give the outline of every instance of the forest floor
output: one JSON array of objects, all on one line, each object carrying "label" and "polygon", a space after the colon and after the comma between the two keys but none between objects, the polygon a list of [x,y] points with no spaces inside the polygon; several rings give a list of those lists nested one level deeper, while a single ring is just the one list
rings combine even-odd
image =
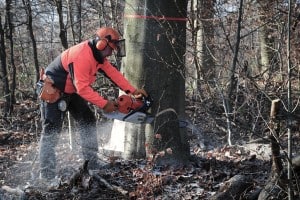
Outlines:
[{"label": "forest floor", "polygon": [[[40,126],[38,105],[34,102],[27,101],[19,105],[15,108],[18,114],[10,120],[1,119],[0,136],[0,200],[19,199],[144,199],[209,199],[222,190],[228,180],[236,175],[244,175],[251,181],[251,185],[245,193],[244,200],[248,195],[260,190],[266,183],[271,168],[270,159],[270,148],[268,143],[260,142],[245,142],[245,138],[233,138],[235,146],[227,146],[227,137],[225,132],[212,130],[205,120],[205,113],[199,116],[188,125],[191,156],[190,161],[185,167],[175,168],[164,166],[155,166],[145,160],[123,160],[113,155],[106,155],[103,150],[102,155],[105,166],[92,174],[86,174],[78,179],[74,179],[74,174],[78,174],[79,169],[84,170],[84,162],[80,154],[80,148],[75,145],[71,151],[69,144],[69,135],[64,131],[57,146],[58,176],[60,184],[50,188],[33,185],[38,176],[38,146]],[[107,142],[109,133],[106,133],[107,124],[99,123],[100,143]]]}]

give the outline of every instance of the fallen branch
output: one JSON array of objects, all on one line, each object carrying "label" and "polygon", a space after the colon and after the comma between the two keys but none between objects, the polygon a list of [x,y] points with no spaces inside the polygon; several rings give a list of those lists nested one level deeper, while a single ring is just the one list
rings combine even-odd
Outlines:
[{"label": "fallen branch", "polygon": [[225,200],[243,199],[241,196],[245,193],[245,191],[251,187],[252,185],[252,184],[245,175],[236,175],[224,183],[226,184],[221,188],[221,192],[211,197],[210,200]]}]

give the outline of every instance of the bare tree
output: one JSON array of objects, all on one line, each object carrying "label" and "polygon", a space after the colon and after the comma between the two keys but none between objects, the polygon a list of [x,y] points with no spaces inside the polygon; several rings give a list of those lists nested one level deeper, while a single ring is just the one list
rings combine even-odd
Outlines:
[{"label": "bare tree", "polygon": [[6,21],[8,28],[8,32],[7,36],[9,43],[9,48],[10,46],[9,53],[9,59],[12,73],[11,73],[10,77],[11,81],[10,79],[11,84],[9,97],[8,108],[9,108],[8,113],[10,115],[13,110],[13,104],[17,101],[15,100],[16,80],[16,70],[14,54],[14,46],[13,33],[14,31],[13,20],[12,1],[10,0],[6,0]]},{"label": "bare tree", "polygon": [[5,102],[3,117],[7,117],[8,114],[10,109],[10,102],[11,102],[10,98],[11,98],[10,94],[10,90],[8,78],[7,67],[7,63],[6,61],[7,57],[5,49],[5,33],[4,29],[2,25],[2,16],[3,12],[1,12],[0,19],[0,39],[1,49],[0,47],[1,63],[2,76],[1,78],[3,81],[4,93],[0,95],[3,95],[6,101]]},{"label": "bare tree", "polygon": [[67,1],[68,5],[68,14],[70,22],[70,26],[73,40],[73,44],[76,44],[82,40],[82,20],[81,22],[82,16],[82,1],[80,0],[69,0]]},{"label": "bare tree", "polygon": [[263,25],[259,31],[260,46],[261,60],[259,69],[265,79],[269,79],[272,75],[273,77],[273,72],[279,69],[278,62],[279,60],[278,55],[276,49],[276,44],[275,42],[276,38],[274,32],[277,28],[276,27],[277,25],[273,21],[273,17],[274,13],[273,12],[269,12],[271,8],[271,10],[275,10],[276,3],[264,0],[260,0],[257,4],[260,18],[260,23]]},{"label": "bare tree", "polygon": [[188,5],[189,7],[189,14],[187,38],[187,56],[191,61],[187,63],[187,70],[186,81],[188,88],[188,90],[194,98],[198,98],[198,95],[201,95],[201,89],[202,79],[205,82],[213,79],[215,74],[216,68],[214,65],[214,49],[213,45],[214,37],[214,31],[213,24],[215,0],[203,1],[191,0]]},{"label": "bare tree", "polygon": [[32,43],[33,55],[34,64],[35,72],[35,80],[32,81],[35,83],[39,80],[39,63],[38,58],[37,47],[36,40],[34,35],[33,20],[32,14],[31,1],[29,0],[22,0],[25,10],[27,18],[27,26],[29,33],[30,38]]},{"label": "bare tree", "polygon": [[67,29],[64,22],[63,5],[63,1],[61,0],[55,0],[55,4],[56,6],[57,12],[59,19],[59,23],[60,31],[59,36],[63,47],[66,49],[68,48],[67,31]]}]

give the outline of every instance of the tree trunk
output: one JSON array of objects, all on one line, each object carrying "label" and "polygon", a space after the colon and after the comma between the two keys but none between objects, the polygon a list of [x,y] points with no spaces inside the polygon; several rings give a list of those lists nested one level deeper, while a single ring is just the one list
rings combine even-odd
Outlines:
[{"label": "tree trunk", "polygon": [[237,24],[237,30],[235,43],[234,50],[234,54],[231,67],[229,71],[229,81],[228,79],[229,85],[227,91],[227,109],[230,114],[232,110],[231,101],[233,92],[236,85],[236,76],[235,76],[237,64],[238,62],[238,56],[240,44],[240,36],[242,27],[243,9],[243,0],[240,1],[239,10],[239,14]]},{"label": "tree trunk", "polygon": [[82,29],[81,24],[82,24],[81,20],[82,6],[81,0],[77,1],[73,0],[69,0],[67,1],[68,7],[68,13],[70,24],[70,25],[72,36],[73,43],[74,45],[82,41]]},{"label": "tree trunk", "polygon": [[282,174],[283,166],[280,154],[280,146],[278,141],[279,137],[279,133],[281,132],[280,127],[280,121],[278,120],[278,116],[281,104],[281,101],[278,99],[272,101],[272,103],[270,115],[270,137],[272,157],[272,166],[268,181],[266,185],[259,195],[258,200],[274,199],[284,199],[286,193],[282,190],[287,187],[286,182],[286,177],[283,172]]},{"label": "tree trunk", "polygon": [[75,21],[73,12],[74,8],[74,0],[67,0],[68,9],[68,13],[70,24],[71,31],[73,43],[74,46],[76,43],[76,39],[75,24],[74,26],[75,22],[73,21]]},{"label": "tree trunk", "polygon": [[[198,58],[200,62],[201,73],[201,77],[205,80],[210,80],[215,77],[215,71],[213,57],[213,43],[214,33],[212,20],[214,16],[214,12],[215,0],[211,0],[209,1],[205,0],[201,0],[199,4],[198,6],[197,4],[197,10],[201,13],[197,14],[197,22],[198,20],[197,27],[197,38],[196,40],[197,48],[195,52],[199,52],[197,56],[197,60]],[[198,84],[200,84],[199,81]]]},{"label": "tree trunk", "polygon": [[[126,150],[125,154],[128,158],[132,158],[136,156],[137,151],[139,155],[144,153],[145,143],[148,148],[148,155],[164,152],[164,156],[156,157],[159,164],[160,163],[178,164],[178,161],[186,162],[189,152],[189,147],[187,143],[185,129],[179,127],[179,123],[178,119],[184,116],[185,107],[184,60],[186,32],[186,15],[187,1],[170,2],[152,1],[142,1],[132,0],[126,4],[125,9],[125,37],[127,40],[127,56],[123,61],[124,72],[126,77],[130,80],[132,84],[138,87],[144,87],[150,94],[153,98],[155,102],[151,112],[155,115],[162,111],[166,111],[170,110],[170,112],[164,112],[156,118],[154,123],[147,126],[127,124],[125,125],[126,137],[131,139],[125,141],[125,145],[131,145]],[[154,138],[154,135],[160,135],[161,137]],[[134,10],[133,8],[139,8]],[[145,133],[145,136],[141,136]]]},{"label": "tree trunk", "polygon": [[78,43],[82,41],[82,20],[81,22],[82,16],[82,2],[83,1],[79,0],[77,4],[76,5],[77,14],[76,17],[76,27],[77,39]]},{"label": "tree trunk", "polygon": [[13,35],[14,29],[12,19],[12,14],[13,16],[12,9],[12,1],[10,0],[6,0],[6,17],[8,28],[8,32],[7,37],[9,41],[10,47],[9,51],[10,55],[10,63],[12,74],[11,72],[10,80],[10,84],[11,82],[9,97],[7,102],[8,114],[11,114],[13,110],[13,105],[16,101],[15,98],[16,80],[16,70],[14,58],[14,44]]},{"label": "tree trunk", "polygon": [[190,22],[188,26],[190,30],[190,36],[187,38],[192,38],[189,40],[192,51],[193,62],[188,69],[187,67],[188,76],[192,78],[186,80],[190,86],[193,97],[197,98],[198,95],[201,95],[199,86],[201,86],[200,80],[210,80],[214,77],[215,71],[214,63],[213,58],[213,42],[214,32],[213,27],[211,22],[213,18],[215,1],[213,0],[209,1],[201,0],[203,1],[191,0],[189,4],[191,14],[190,15]]},{"label": "tree trunk", "polygon": [[232,116],[228,113],[232,113],[233,107],[233,96],[234,90],[236,87],[237,82],[236,77],[236,69],[238,61],[238,56],[240,44],[240,36],[242,27],[243,11],[244,7],[243,0],[241,0],[239,4],[239,11],[237,23],[237,27],[235,45],[233,51],[234,54],[231,66],[228,72],[229,76],[228,77],[228,83],[229,83],[227,87],[226,95],[224,95],[223,105],[224,107],[224,111],[226,115],[227,125],[228,139],[228,143],[231,147],[232,144],[231,139],[231,132],[232,134],[231,127]]},{"label": "tree trunk", "polygon": [[62,0],[55,0],[57,11],[59,19],[59,21],[60,31],[59,36],[61,40],[62,46],[63,46],[65,50],[66,49],[68,48],[67,31],[67,30],[64,23],[63,11]]},{"label": "tree trunk", "polygon": [[258,10],[260,18],[260,23],[265,25],[260,29],[259,34],[260,56],[261,58],[259,72],[261,73],[265,80],[267,80],[272,77],[269,76],[274,76],[273,72],[279,68],[278,65],[278,60],[279,60],[277,52],[275,45],[274,30],[277,30],[277,27],[275,28],[272,26],[276,26],[271,23],[266,23],[269,22],[272,16],[270,10],[274,10],[275,4],[277,2],[274,2],[266,0],[259,0],[258,3]]},{"label": "tree trunk", "polygon": [[[127,56],[123,60],[122,70],[131,83],[137,87],[142,87],[146,84],[143,80],[143,75],[144,71],[143,67],[145,67],[144,62],[144,56],[142,52],[144,48],[145,34],[145,20],[133,20],[125,18],[125,25],[124,38],[126,38],[126,46]],[[140,145],[145,143],[145,136],[138,137],[138,135],[145,134],[142,125],[133,124],[115,121],[112,132],[112,141],[120,139],[114,134],[116,129],[123,128],[119,131],[125,132],[120,135],[124,135],[124,151],[123,156],[125,159],[138,158],[145,157],[145,150],[144,145]],[[138,1],[134,0],[129,2],[125,5],[125,15],[131,12],[132,7],[130,6],[134,5],[138,6],[139,4],[143,5],[144,1]],[[140,141],[137,139],[140,138]],[[113,137],[116,136],[116,138]]]},{"label": "tree trunk", "polygon": [[141,125],[137,125],[130,123],[126,123],[125,126],[125,135],[124,154],[124,158],[128,159],[133,158],[137,159],[141,158],[145,158],[146,153],[145,150],[145,126]]},{"label": "tree trunk", "polygon": [[0,15],[0,43],[2,48],[0,48],[1,62],[1,66],[3,77],[0,78],[3,80],[4,92],[3,96],[5,96],[5,100],[6,100],[4,108],[4,114],[3,112],[4,117],[7,117],[9,112],[10,106],[10,93],[8,76],[7,69],[6,57],[5,44],[5,32],[2,25],[2,20],[1,20],[3,12]]},{"label": "tree trunk", "polygon": [[30,0],[23,0],[23,5],[25,6],[27,17],[28,18],[27,25],[30,37],[32,43],[33,53],[34,64],[35,70],[35,80],[32,81],[35,83],[39,80],[39,66],[37,50],[36,40],[35,39],[32,21],[32,12]]},{"label": "tree trunk", "polygon": [[191,30],[191,31],[187,33],[188,37],[187,42],[191,50],[192,64],[187,64],[186,72],[187,74],[186,81],[186,85],[191,89],[187,91],[193,96],[191,97],[196,97],[198,93],[198,83],[197,83],[201,76],[200,64],[198,60],[198,55],[200,58],[200,52],[202,51],[198,51],[196,50],[200,48],[197,42],[197,38],[199,38],[199,36],[198,32],[200,31],[199,29],[198,6],[199,2],[197,0],[193,0],[189,1],[190,18],[190,23],[187,24],[189,30]]}]

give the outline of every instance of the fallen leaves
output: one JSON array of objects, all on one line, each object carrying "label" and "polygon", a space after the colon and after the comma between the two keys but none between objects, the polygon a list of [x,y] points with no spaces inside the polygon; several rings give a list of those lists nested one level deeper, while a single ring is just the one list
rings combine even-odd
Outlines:
[{"label": "fallen leaves", "polygon": [[[26,195],[34,199],[117,199],[206,199],[218,192],[222,185],[232,177],[238,174],[248,175],[258,188],[264,182],[264,178],[268,175],[269,165],[268,161],[258,159],[255,153],[247,151],[244,147],[234,146],[231,147],[227,146],[214,145],[210,147],[197,137],[197,141],[191,144],[191,156],[190,163],[186,163],[185,167],[175,169],[169,166],[156,166],[152,160],[157,156],[165,156],[174,152],[170,147],[162,150],[150,149],[149,144],[145,144],[146,149],[148,148],[154,156],[149,160],[123,160],[116,157],[112,157],[108,159],[110,163],[107,167],[95,172],[93,176],[84,176],[80,178],[78,184],[82,186],[83,190],[70,190],[70,183],[63,181],[73,174],[60,174],[61,180],[64,186],[54,191],[48,191],[44,192],[33,189],[26,191]],[[26,124],[15,126],[13,121],[11,125],[19,129],[14,131],[4,131],[0,132],[0,141],[2,144],[0,147],[0,172],[0,184],[8,184],[8,177],[15,176],[15,180],[21,174],[13,174],[9,167],[25,162],[29,152],[36,150],[36,145],[33,149],[31,142],[37,142],[37,136],[30,131],[28,131],[32,125],[32,120]],[[64,151],[59,151],[58,156],[64,157],[64,162],[83,162],[72,154],[68,154]],[[28,104],[20,105],[20,116],[34,116],[34,113],[26,112],[26,109],[35,107]],[[161,135],[156,133],[155,138],[161,140]],[[31,162],[26,167],[32,167]],[[27,169],[22,168],[24,174]],[[127,193],[117,191],[126,191]]]}]

